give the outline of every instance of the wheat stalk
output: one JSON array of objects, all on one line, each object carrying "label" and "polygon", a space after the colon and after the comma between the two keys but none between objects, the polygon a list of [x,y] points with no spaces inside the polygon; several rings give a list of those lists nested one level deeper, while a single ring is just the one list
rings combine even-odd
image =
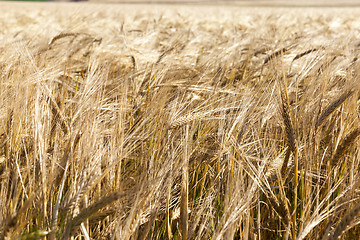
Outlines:
[{"label": "wheat stalk", "polygon": [[180,212],[180,228],[181,236],[183,240],[187,240],[188,238],[188,183],[188,170],[189,166],[188,165],[190,151],[189,146],[189,126],[188,123],[185,127],[184,149],[184,153],[182,171],[181,191]]}]

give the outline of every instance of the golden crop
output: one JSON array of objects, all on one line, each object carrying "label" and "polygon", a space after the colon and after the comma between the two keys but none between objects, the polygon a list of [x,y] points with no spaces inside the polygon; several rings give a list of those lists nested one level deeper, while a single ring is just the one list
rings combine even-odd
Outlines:
[{"label": "golden crop", "polygon": [[303,8],[212,6],[149,5],[0,3],[0,239],[207,239],[358,239],[360,206],[359,117],[360,29],[359,8]]}]

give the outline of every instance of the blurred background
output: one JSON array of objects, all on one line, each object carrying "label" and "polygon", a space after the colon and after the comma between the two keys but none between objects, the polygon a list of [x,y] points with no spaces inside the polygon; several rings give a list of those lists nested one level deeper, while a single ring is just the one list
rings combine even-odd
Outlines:
[{"label": "blurred background", "polygon": [[223,4],[228,5],[233,5],[266,6],[291,6],[318,7],[328,6],[331,7],[345,7],[360,6],[360,0],[0,0],[0,5],[2,1],[9,1],[13,2],[17,1],[36,2],[84,2],[107,3],[115,3],[138,4],[198,4],[202,5],[203,4],[207,5],[208,4],[212,5],[214,4],[219,5]]}]

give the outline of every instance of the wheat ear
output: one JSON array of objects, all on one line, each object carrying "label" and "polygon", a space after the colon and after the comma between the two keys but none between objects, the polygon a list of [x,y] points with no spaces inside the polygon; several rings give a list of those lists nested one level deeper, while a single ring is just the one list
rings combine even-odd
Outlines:
[{"label": "wheat ear", "polygon": [[294,61],[306,55],[318,50],[317,48],[314,48],[310,49],[306,51],[296,55],[293,59],[293,61]]},{"label": "wheat ear", "polygon": [[282,109],[281,110],[283,120],[285,127],[287,141],[288,149],[285,156],[281,169],[281,176],[284,180],[287,170],[287,168],[291,152],[296,153],[296,140],[294,131],[293,126],[290,115],[290,108],[288,99],[286,91],[285,93],[281,92]]},{"label": "wheat ear", "polygon": [[344,93],[327,107],[319,117],[317,121],[316,120],[315,128],[318,128],[330,114],[342,104],[345,100],[351,96],[354,92],[353,90],[349,90]]},{"label": "wheat ear", "polygon": [[338,165],[338,162],[341,157],[345,152],[352,144],[360,134],[360,127],[352,131],[343,138],[340,145],[337,147],[336,151],[331,160],[331,166],[335,167],[336,166]]},{"label": "wheat ear", "polygon": [[329,240],[336,240],[340,238],[342,234],[346,231],[348,227],[352,222],[358,215],[360,211],[360,203],[358,203],[348,214],[343,217],[341,221],[337,226],[335,229],[334,233],[329,237]]},{"label": "wheat ear", "polygon": [[93,215],[99,210],[104,207],[114,202],[115,201],[120,199],[126,196],[126,194],[125,193],[121,193],[117,191],[110,194],[100,199],[84,209],[80,211],[80,212],[76,217],[72,219],[70,223],[68,224],[64,233],[64,236],[67,237],[73,232],[76,227],[80,226],[80,224]]},{"label": "wheat ear", "polygon": [[[277,199],[275,196],[269,193],[264,195],[266,196],[266,198],[270,201],[272,208],[277,212],[285,226],[288,225],[288,224],[290,220],[290,212],[288,206],[288,205],[285,201]],[[269,191],[271,190],[266,190]]]}]

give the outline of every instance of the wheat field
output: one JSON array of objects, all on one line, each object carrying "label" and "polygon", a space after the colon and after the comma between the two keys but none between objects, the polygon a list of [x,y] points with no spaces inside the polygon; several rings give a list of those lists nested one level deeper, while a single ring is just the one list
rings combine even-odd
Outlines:
[{"label": "wheat field", "polygon": [[158,5],[39,3],[2,3],[0,10],[0,239],[233,239],[358,239],[360,232],[360,172],[359,144],[360,21],[357,8],[314,8]]}]

